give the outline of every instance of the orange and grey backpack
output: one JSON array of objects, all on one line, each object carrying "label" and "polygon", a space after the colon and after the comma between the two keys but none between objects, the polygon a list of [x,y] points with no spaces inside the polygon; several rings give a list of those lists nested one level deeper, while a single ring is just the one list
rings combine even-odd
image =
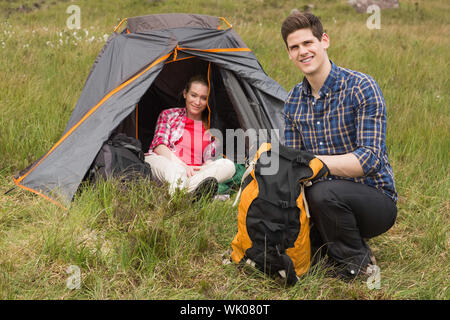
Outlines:
[{"label": "orange and grey backpack", "polygon": [[[238,231],[232,243],[231,259],[235,264],[247,263],[267,274],[272,275],[278,274],[285,278],[286,283],[291,285],[296,283],[299,277],[307,272],[310,265],[309,212],[304,193],[304,187],[313,181],[327,175],[329,170],[324,163],[309,152],[303,151],[298,151],[279,145],[272,149],[271,143],[262,143],[242,179],[241,188],[235,202],[239,201],[238,212]],[[263,174],[274,161],[278,161],[278,171],[267,174]],[[261,161],[262,156],[272,161]]]}]

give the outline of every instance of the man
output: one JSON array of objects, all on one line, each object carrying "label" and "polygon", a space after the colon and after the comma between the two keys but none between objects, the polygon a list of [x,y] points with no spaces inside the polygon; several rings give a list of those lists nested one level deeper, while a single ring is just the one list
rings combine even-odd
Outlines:
[{"label": "man", "polygon": [[330,175],[305,190],[312,221],[311,238],[313,253],[320,248],[319,255],[325,251],[340,276],[346,279],[353,279],[356,275],[370,273],[376,263],[373,255],[365,240],[384,233],[394,224],[397,214],[396,203],[397,199],[392,168],[388,161],[385,139],[386,131],[386,106],[380,88],[374,79],[365,74],[336,66],[328,57],[327,50],[330,45],[330,38],[324,31],[320,21],[314,14],[295,12],[286,18],[282,25],[281,32],[286,45],[289,58],[304,75],[304,79],[290,91],[284,107],[285,119],[285,141],[287,147],[309,151],[327,165]]}]

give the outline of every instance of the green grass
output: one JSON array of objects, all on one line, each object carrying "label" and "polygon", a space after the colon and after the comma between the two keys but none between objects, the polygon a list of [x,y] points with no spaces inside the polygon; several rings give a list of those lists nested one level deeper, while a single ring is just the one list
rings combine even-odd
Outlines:
[{"label": "green grass", "polygon": [[[313,12],[321,17],[331,41],[329,55],[336,64],[372,75],[380,85],[387,103],[388,119],[387,142],[399,196],[397,222],[388,232],[369,241],[382,271],[381,290],[371,290],[361,281],[345,282],[326,276],[324,267],[319,265],[293,287],[286,288],[279,282],[251,269],[222,264],[222,254],[230,249],[230,243],[237,231],[236,209],[231,206],[232,201],[192,204],[185,193],[170,199],[167,189],[141,183],[125,189],[113,182],[85,188],[76,197],[70,209],[66,211],[26,191],[16,190],[5,196],[4,192],[13,187],[11,177],[44,154],[59,139],[80,94],[90,68],[107,37],[122,18],[154,13],[185,12],[224,16],[256,55],[266,72],[288,90],[303,78],[289,60],[279,31],[281,22],[294,7],[302,8],[298,1],[249,0],[103,1],[76,1],[81,9],[81,30],[67,30],[66,25],[68,1],[0,1],[0,79],[2,86],[0,97],[0,274],[0,299],[441,299],[450,300],[449,228],[450,224],[449,180],[450,121],[448,69],[449,65],[449,26],[446,21],[450,7],[447,1],[400,1],[400,9],[382,11],[381,30],[367,30],[366,24],[367,15],[355,13],[344,1],[310,1],[314,6]],[[65,270],[72,265],[79,266],[81,273],[81,289],[69,290],[65,283],[71,275]]]}]

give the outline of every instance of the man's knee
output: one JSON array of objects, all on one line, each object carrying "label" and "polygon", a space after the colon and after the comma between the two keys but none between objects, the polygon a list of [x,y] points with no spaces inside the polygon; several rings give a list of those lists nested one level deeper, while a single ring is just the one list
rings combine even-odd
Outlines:
[{"label": "man's knee", "polygon": [[323,181],[314,183],[312,186],[305,188],[307,202],[311,208],[327,206],[335,197],[335,193],[333,191],[332,181]]}]

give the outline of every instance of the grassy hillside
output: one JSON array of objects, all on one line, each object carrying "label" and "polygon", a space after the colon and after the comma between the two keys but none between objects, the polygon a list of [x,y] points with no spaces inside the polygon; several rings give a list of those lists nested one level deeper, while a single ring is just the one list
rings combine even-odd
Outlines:
[{"label": "grassy hillside", "polygon": [[[26,1],[0,1],[0,171],[0,299],[450,299],[449,229],[450,221],[449,181],[450,119],[448,74],[450,57],[448,17],[450,6],[446,0],[400,0],[400,9],[381,11],[381,30],[369,30],[366,26],[367,14],[358,14],[342,0],[310,1],[314,13],[320,17],[331,40],[329,56],[338,65],[370,74],[379,82],[387,103],[388,120],[387,143],[399,194],[398,219],[394,227],[385,234],[369,241],[382,271],[381,289],[369,290],[365,283],[357,280],[347,283],[326,276],[323,267],[316,267],[294,287],[287,288],[251,269],[240,270],[233,265],[222,265],[222,258],[237,231],[236,210],[231,205],[232,201],[191,204],[188,196],[181,193],[171,200],[166,189],[140,183],[126,190],[113,182],[87,188],[77,196],[70,209],[66,211],[28,192],[17,189],[7,195],[2,194],[13,187],[12,175],[40,157],[59,139],[79,96],[91,66],[109,34],[122,18],[147,14],[177,12],[207,14],[225,17],[256,55],[267,74],[288,90],[303,78],[288,59],[280,33],[281,22],[293,8],[304,9],[300,1],[252,0],[181,0],[67,1],[32,0]],[[73,3],[81,8],[81,30],[69,30],[65,23],[71,14],[65,11]],[[81,274],[80,289],[67,289],[67,281],[73,274],[66,269],[72,265],[79,266]]]}]

